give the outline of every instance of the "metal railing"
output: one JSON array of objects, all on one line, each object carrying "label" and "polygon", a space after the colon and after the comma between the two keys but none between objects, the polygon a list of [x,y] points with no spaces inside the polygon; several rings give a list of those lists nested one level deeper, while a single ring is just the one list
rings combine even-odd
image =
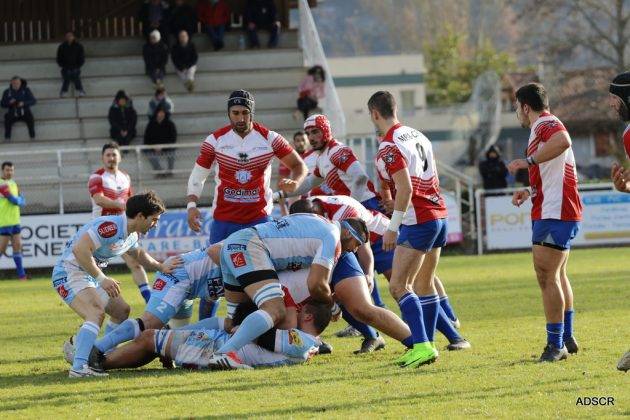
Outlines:
[{"label": "metal railing", "polygon": [[326,114],[330,121],[333,133],[336,137],[341,138],[346,137],[346,125],[345,116],[341,104],[319,36],[310,8],[306,0],[299,0],[298,6],[299,14],[299,43],[303,53],[304,65],[308,67],[319,65],[323,67],[326,73],[325,88],[325,97],[320,101],[320,105],[324,114]]}]

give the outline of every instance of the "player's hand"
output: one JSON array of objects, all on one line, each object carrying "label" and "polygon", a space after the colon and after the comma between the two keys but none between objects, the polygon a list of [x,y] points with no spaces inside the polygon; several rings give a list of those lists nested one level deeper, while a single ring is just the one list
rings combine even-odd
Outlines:
[{"label": "player's hand", "polygon": [[234,326],[233,320],[230,318],[225,318],[224,321],[224,330],[227,332],[231,332]]},{"label": "player's hand", "polygon": [[614,163],[611,169],[611,180],[613,181],[614,187],[617,191],[624,192],[630,192],[630,170],[625,170],[622,166],[617,163]]},{"label": "player's hand", "polygon": [[169,258],[161,264],[160,263],[159,271],[166,274],[169,274],[176,268],[183,264],[183,259],[179,256],[175,256]]},{"label": "player's hand", "polygon": [[398,238],[398,232],[390,231],[392,230],[387,230],[383,236],[382,243],[383,241],[383,250],[387,252],[395,249],[397,240]]},{"label": "player's hand", "polygon": [[101,288],[106,291],[107,294],[112,298],[114,298],[120,295],[120,291],[119,282],[109,277],[105,278],[100,284]]},{"label": "player's hand", "polygon": [[10,194],[9,188],[7,184],[3,184],[1,185],[0,186],[0,195],[1,193],[4,197],[8,197]]},{"label": "player's hand", "polygon": [[297,181],[292,180],[290,179],[284,178],[278,181],[278,187],[283,191],[286,193],[292,193],[296,190],[299,185]]},{"label": "player's hand", "polygon": [[201,228],[201,213],[197,207],[192,207],[187,210],[187,217],[188,225],[190,229],[196,232],[200,232]]},{"label": "player's hand", "polygon": [[527,169],[529,166],[526,159],[517,159],[512,161],[507,165],[507,167],[508,171],[513,175],[515,175],[518,170],[523,169]]},{"label": "player's hand", "polygon": [[519,207],[529,198],[530,194],[528,190],[518,190],[520,191],[515,191],[513,194],[512,200],[512,204],[517,207]]}]

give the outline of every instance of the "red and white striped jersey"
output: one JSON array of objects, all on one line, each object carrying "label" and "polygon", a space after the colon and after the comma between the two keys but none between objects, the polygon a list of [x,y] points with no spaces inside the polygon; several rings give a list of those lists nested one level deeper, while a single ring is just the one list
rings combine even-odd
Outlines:
[{"label": "red and white striped jersey", "polygon": [[126,203],[128,199],[132,195],[131,182],[129,175],[125,171],[118,170],[114,173],[108,172],[105,168],[101,168],[90,176],[88,183],[88,187],[92,203],[92,218],[103,216],[120,214],[125,211],[117,208],[109,209],[103,208],[94,201],[93,196],[98,193],[102,193],[106,198],[124,203]]},{"label": "red and white striped jersey", "polygon": [[[531,220],[550,219],[556,219],[566,221],[580,221],[582,214],[582,206],[578,191],[578,183],[575,159],[571,146],[561,154],[552,160],[528,167],[532,194],[532,209]],[[527,150],[527,157],[534,155],[539,149],[544,148],[546,142],[556,133],[567,130],[559,119],[548,112],[544,112],[532,125]]]},{"label": "red and white striped jersey", "polygon": [[630,160],[630,123],[625,129],[623,133],[623,139],[624,147],[626,154],[626,155]]},{"label": "red and white striped jersey", "polygon": [[209,170],[216,162],[215,186],[212,217],[217,220],[238,223],[248,223],[265,216],[270,215],[273,208],[272,192],[270,188],[271,168],[271,160],[274,156],[282,158],[291,153],[293,149],[282,136],[258,123],[253,123],[253,130],[243,138],[232,130],[230,125],[222,128],[209,135],[203,142],[196,163]]},{"label": "red and white striped jersey", "polygon": [[[313,154],[317,155],[315,168],[312,174],[325,180],[318,188],[323,194],[330,195],[351,195],[350,187],[353,183],[351,177],[347,171],[354,162],[360,163],[351,148],[341,143],[334,139],[330,139],[322,151],[318,151]],[[370,199],[376,196],[374,186],[372,182],[368,181],[366,186],[364,186],[362,191],[359,190],[357,199],[362,202]]]},{"label": "red and white striped jersey", "polygon": [[365,222],[370,233],[371,243],[379,239],[386,231],[390,221],[388,217],[379,212],[365,208],[362,204],[352,197],[340,195],[332,196],[321,195],[311,197],[312,200],[318,200],[321,204],[325,213],[325,217],[332,221],[341,221],[348,218],[359,218]]},{"label": "red and white striped jersey", "polygon": [[447,211],[445,203],[440,193],[439,181],[431,143],[422,133],[410,127],[396,124],[385,135],[381,140],[376,157],[376,167],[380,178],[388,185],[393,194],[396,188],[391,175],[407,167],[410,175],[412,187],[412,195],[410,204],[403,219],[403,225],[413,225],[447,217]]},{"label": "red and white striped jersey", "polygon": [[[308,169],[307,175],[312,173],[314,169],[316,162],[317,158],[317,154],[313,153],[314,152],[312,149],[300,154],[300,156],[303,160]],[[281,178],[288,178],[291,174],[290,169],[285,166],[281,161],[279,165],[278,171]]]}]

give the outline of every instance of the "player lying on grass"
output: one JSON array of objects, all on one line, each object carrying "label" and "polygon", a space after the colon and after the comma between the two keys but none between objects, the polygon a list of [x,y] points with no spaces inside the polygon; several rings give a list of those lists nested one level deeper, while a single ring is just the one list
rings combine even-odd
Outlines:
[{"label": "player lying on grass", "polygon": [[[170,330],[161,330],[151,329],[143,331],[141,335],[131,342],[118,348],[106,356],[102,365],[105,370],[140,367],[160,356],[172,359],[177,367],[198,369],[211,368],[216,369],[229,368],[229,366],[209,366],[210,357],[231,337],[223,328],[223,319],[214,317],[180,329]],[[284,365],[302,363],[308,360],[317,350],[319,340],[317,336],[323,332],[332,317],[328,305],[317,303],[308,303],[298,310],[289,293],[285,293],[285,301],[288,319],[293,319],[284,326],[284,330],[271,329],[262,335],[253,343],[248,343],[235,352],[243,368]],[[240,325],[244,318],[258,309],[251,301],[237,305],[233,320],[235,325]]]},{"label": "player lying on grass", "polygon": [[94,219],[83,226],[67,243],[64,251],[53,269],[52,284],[64,302],[85,320],[76,335],[76,351],[69,377],[103,376],[88,366],[87,360],[104,319],[105,313],[109,314],[113,323],[120,323],[128,317],[130,309],[120,294],[119,283],[114,279],[105,275],[100,268],[107,265],[110,260],[125,253],[132,255],[147,269],[170,273],[180,262],[180,258],[175,258],[164,264],[159,263],[138,246],[138,235],[146,233],[156,225],[165,208],[160,198],[154,192],[150,191],[132,197],[128,200],[125,215],[105,216]]}]

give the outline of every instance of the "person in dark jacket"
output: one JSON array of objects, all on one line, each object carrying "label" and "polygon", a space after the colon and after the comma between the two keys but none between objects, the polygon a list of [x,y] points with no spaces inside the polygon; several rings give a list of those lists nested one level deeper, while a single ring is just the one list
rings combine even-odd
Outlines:
[{"label": "person in dark jacket", "polygon": [[168,95],[164,87],[158,87],[155,92],[154,95],[149,102],[148,107],[147,116],[149,120],[155,117],[155,114],[158,108],[159,107],[163,108],[167,114],[168,118],[174,111],[174,103]]},{"label": "person in dark jacket", "polygon": [[257,33],[258,29],[265,29],[270,31],[270,36],[268,44],[269,48],[277,47],[279,39],[280,24],[274,0],[248,0],[246,6],[244,16],[244,20],[250,48],[259,48],[260,44]]},{"label": "person in dark jacket", "polygon": [[145,0],[140,9],[137,16],[138,20],[142,23],[142,29],[143,33],[147,38],[153,30],[157,30],[161,33],[163,41],[167,42],[169,30],[168,30],[170,19],[170,11],[168,2],[163,0]]},{"label": "person in dark jacket", "polygon": [[143,56],[145,64],[145,69],[146,73],[157,86],[163,85],[163,79],[165,75],[165,67],[168,61],[168,48],[166,44],[161,41],[161,36],[159,30],[155,30],[149,35],[149,39],[143,47]]},{"label": "person in dark jacket", "polygon": [[195,46],[189,39],[188,33],[184,30],[181,30],[178,35],[178,42],[173,47],[171,53],[171,57],[175,68],[178,75],[181,79],[189,92],[194,91],[194,78],[197,67],[198,55]]},{"label": "person in dark jacket", "polygon": [[486,152],[486,160],[479,163],[479,168],[483,181],[483,186],[485,190],[507,188],[507,180],[508,170],[503,160],[501,158],[499,146],[492,145]]},{"label": "person in dark jacket", "polygon": [[175,148],[163,148],[162,145],[175,143],[177,138],[177,132],[175,124],[171,121],[166,112],[162,107],[158,107],[156,111],[155,116],[146,127],[144,137],[144,144],[154,146],[152,149],[144,150],[152,166],[154,171],[162,171],[162,167],[160,163],[161,157],[166,156],[168,171],[157,175],[165,177],[171,176],[174,165],[175,158],[174,154]]},{"label": "person in dark jacket", "polygon": [[82,45],[77,41],[73,32],[70,31],[65,34],[65,41],[59,45],[57,52],[57,63],[61,68],[61,73],[63,81],[60,94],[62,98],[67,94],[70,83],[72,81],[80,97],[85,96],[85,94],[80,77],[80,70],[85,61],[84,49]]},{"label": "person in dark jacket", "polygon": [[136,135],[136,130],[137,114],[130,99],[126,94],[124,90],[119,90],[116,95],[114,100],[109,110],[108,118],[110,125],[110,137],[122,146],[130,145],[130,143]]},{"label": "person in dark jacket", "polygon": [[36,100],[30,89],[27,86],[27,81],[15,75],[11,80],[9,88],[3,92],[1,103],[2,108],[7,108],[7,112],[4,117],[5,129],[5,139],[7,140],[11,138],[12,125],[16,122],[22,120],[27,124],[29,135],[32,140],[35,136],[34,123],[34,118],[30,109],[31,106],[35,105]]},{"label": "person in dark jacket", "polygon": [[196,32],[197,22],[197,18],[195,10],[190,4],[187,4],[185,0],[176,0],[175,4],[170,13],[170,32],[175,38],[183,30],[187,32],[190,37]]}]

